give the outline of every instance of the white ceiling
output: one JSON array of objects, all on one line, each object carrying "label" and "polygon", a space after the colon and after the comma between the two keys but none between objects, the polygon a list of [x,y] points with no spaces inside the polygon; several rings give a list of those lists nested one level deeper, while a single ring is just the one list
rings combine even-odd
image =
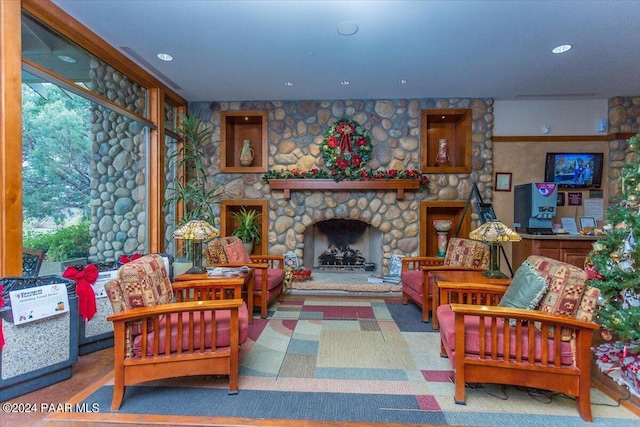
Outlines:
[{"label": "white ceiling", "polygon": [[[501,99],[596,99],[640,95],[640,1],[262,1],[180,0],[53,0],[56,4],[115,47],[127,47],[129,56],[133,54],[161,73],[158,77],[189,101],[366,99],[477,97]],[[348,37],[338,34],[337,26],[345,21],[358,24],[358,33]],[[573,49],[562,55],[551,54],[551,49],[560,44],[573,44]],[[175,58],[172,62],[161,62],[155,55],[160,52],[169,53]],[[340,85],[343,80],[351,81],[349,85]]]}]

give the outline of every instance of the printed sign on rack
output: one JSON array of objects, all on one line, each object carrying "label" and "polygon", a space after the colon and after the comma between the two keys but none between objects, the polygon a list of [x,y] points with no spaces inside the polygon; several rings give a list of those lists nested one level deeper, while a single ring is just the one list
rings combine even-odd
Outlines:
[{"label": "printed sign on rack", "polygon": [[69,311],[69,303],[66,285],[62,283],[59,283],[9,292],[10,299],[14,324],[17,325],[34,321],[64,313]]},{"label": "printed sign on rack", "polygon": [[98,277],[96,281],[92,286],[94,293],[96,298],[102,298],[107,296],[104,286],[108,281],[118,278],[118,269],[109,271],[99,272]]}]

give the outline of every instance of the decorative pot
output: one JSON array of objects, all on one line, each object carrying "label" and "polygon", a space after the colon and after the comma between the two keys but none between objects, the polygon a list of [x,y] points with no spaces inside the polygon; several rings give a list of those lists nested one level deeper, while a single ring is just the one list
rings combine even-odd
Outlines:
[{"label": "decorative pot", "polygon": [[241,149],[240,156],[240,162],[242,166],[249,166],[252,164],[254,157],[254,151],[251,147],[250,144],[251,140],[244,140],[243,143],[243,148]]},{"label": "decorative pot", "polygon": [[433,223],[435,229],[437,233],[437,244],[438,246],[437,257],[445,257],[446,253],[448,238],[447,234],[450,229],[452,225],[452,221],[448,220],[434,220]]},{"label": "decorative pot", "polygon": [[243,242],[243,244],[248,255],[252,255],[254,246],[254,243],[252,242]]}]

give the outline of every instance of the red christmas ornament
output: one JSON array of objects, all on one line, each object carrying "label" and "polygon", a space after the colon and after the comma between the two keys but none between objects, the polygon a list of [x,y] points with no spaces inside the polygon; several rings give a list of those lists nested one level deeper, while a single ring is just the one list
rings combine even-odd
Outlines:
[{"label": "red christmas ornament", "polygon": [[597,280],[602,280],[604,277],[597,272],[593,265],[588,264],[584,267],[588,277],[588,280],[599,279]]}]

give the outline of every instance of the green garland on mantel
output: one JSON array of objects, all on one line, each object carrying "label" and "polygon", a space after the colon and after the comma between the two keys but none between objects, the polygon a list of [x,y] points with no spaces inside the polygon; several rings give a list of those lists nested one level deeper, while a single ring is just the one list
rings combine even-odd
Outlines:
[{"label": "green garland on mantel", "polygon": [[379,170],[367,169],[363,168],[348,174],[341,173],[335,170],[331,172],[314,168],[308,171],[303,171],[296,168],[290,170],[281,169],[280,171],[271,170],[263,176],[263,180],[268,183],[271,179],[331,179],[336,182],[345,181],[372,181],[377,180],[408,179],[419,180],[421,189],[428,188],[429,181],[426,174],[422,174],[420,171],[411,169],[399,169]]}]

